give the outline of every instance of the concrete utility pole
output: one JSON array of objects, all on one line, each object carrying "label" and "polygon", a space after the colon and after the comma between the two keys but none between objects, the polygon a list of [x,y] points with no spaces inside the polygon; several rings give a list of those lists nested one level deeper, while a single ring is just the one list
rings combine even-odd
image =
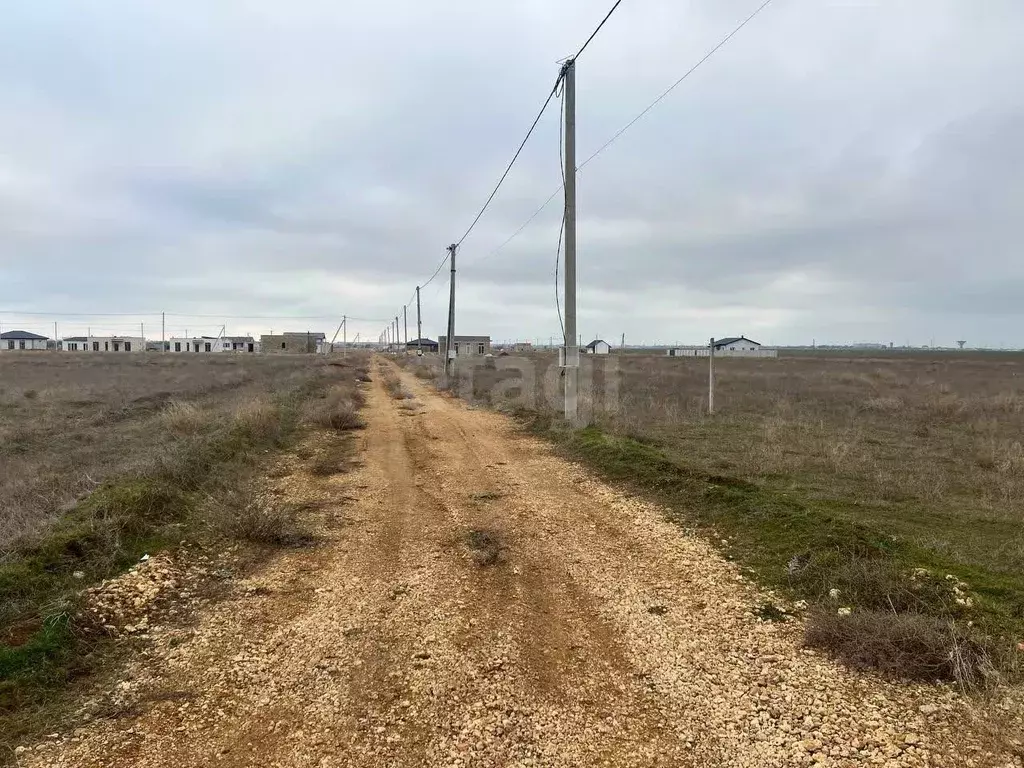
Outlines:
[{"label": "concrete utility pole", "polygon": [[407,309],[407,305],[403,305],[403,314],[404,336],[404,342],[407,348],[408,344],[408,326]]},{"label": "concrete utility pole", "polygon": [[59,350],[58,324],[56,320],[54,323],[54,349],[55,351]]},{"label": "concrete utility pole", "polygon": [[399,350],[401,339],[399,331],[399,322],[397,314],[394,320],[394,330],[395,350],[396,354]]},{"label": "concrete utility pole", "polygon": [[342,348],[343,356],[347,354],[347,316],[343,315],[342,328],[343,341]]},{"label": "concrete utility pole", "polygon": [[165,321],[165,312],[161,312],[161,352],[166,351],[166,341],[165,336],[166,330]]},{"label": "concrete utility pole", "polygon": [[565,244],[564,289],[565,322],[564,333],[564,417],[572,425],[578,424],[577,400],[578,394],[579,354],[576,324],[576,173],[575,150],[575,59],[569,59],[563,66],[565,136],[564,143],[565,154],[564,163],[564,238]]},{"label": "concrete utility pole", "polygon": [[422,355],[422,336],[421,317],[420,294],[420,288],[418,285],[416,288],[417,324],[417,341],[419,353]]},{"label": "concrete utility pole", "polygon": [[329,347],[329,351],[333,354],[335,342],[337,337],[341,332],[344,325],[344,315],[342,320],[339,324],[338,328],[333,336]]},{"label": "concrete utility pole", "polygon": [[709,386],[708,409],[709,415],[714,413],[714,363],[715,341],[712,336],[709,346]]},{"label": "concrete utility pole", "polygon": [[456,254],[458,245],[453,243],[448,247],[450,263],[450,292],[444,367],[444,380],[446,385],[450,383],[455,355],[454,337],[455,331],[455,290],[456,268]]}]

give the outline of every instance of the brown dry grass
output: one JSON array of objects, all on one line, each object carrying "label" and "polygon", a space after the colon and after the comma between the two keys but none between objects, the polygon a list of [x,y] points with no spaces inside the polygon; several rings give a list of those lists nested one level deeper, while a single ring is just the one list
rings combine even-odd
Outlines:
[{"label": "brown dry grass", "polygon": [[717,363],[716,415],[706,416],[706,363],[662,358],[625,358],[619,407],[595,414],[596,421],[617,432],[645,436],[704,471],[727,473],[782,491],[802,494],[843,508],[857,518],[946,551],[965,564],[981,563],[1001,571],[1024,571],[1020,500],[1024,495],[1024,357],[1007,355],[990,357],[894,358],[783,358],[776,360],[724,360]]},{"label": "brown dry grass", "polygon": [[[0,367],[0,459],[4,470],[0,479],[0,564],[9,557],[13,546],[44,534],[48,527],[79,500],[107,480],[148,467],[165,456],[181,438],[199,433],[239,409],[251,408],[252,401],[296,388],[319,374],[324,361],[311,357],[289,356],[82,355],[40,354],[13,356]],[[26,391],[38,393],[33,399],[24,397]]]},{"label": "brown dry grass", "polygon": [[186,436],[198,434],[205,427],[205,420],[201,409],[193,403],[175,400],[169,403],[161,412],[161,420],[164,428],[175,435]]}]

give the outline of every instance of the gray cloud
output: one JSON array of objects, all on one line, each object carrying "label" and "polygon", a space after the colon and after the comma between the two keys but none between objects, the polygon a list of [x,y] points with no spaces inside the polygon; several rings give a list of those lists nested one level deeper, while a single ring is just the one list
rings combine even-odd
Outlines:
[{"label": "gray cloud", "polygon": [[[392,317],[471,221],[553,82],[559,59],[574,50],[607,8],[595,0],[498,6],[455,0],[438,5],[395,0],[359,7],[322,1],[142,4],[121,0],[87,8],[64,0],[44,0],[8,9],[0,36],[0,234],[0,309],[48,312],[142,312],[142,317],[56,317],[65,325],[152,323],[161,310],[212,315],[321,315],[324,329],[340,314],[369,318]],[[1024,9],[1010,0],[973,4],[950,0],[878,4],[802,4],[778,0],[706,65],[579,174],[579,259],[581,332],[672,342],[742,332],[776,342],[884,340],[951,343],[954,338],[1020,347],[1024,262],[1018,257],[1024,196],[1024,100],[1014,79],[1024,64]],[[505,338],[545,338],[558,332],[553,273],[560,205],[557,198],[517,238],[493,253],[560,184],[557,109],[550,109],[495,203],[459,252],[459,328]],[[689,67],[757,3],[721,2],[624,4],[578,64],[578,142],[580,162]],[[424,291],[425,331],[435,335],[444,323],[444,274]],[[54,317],[7,314],[0,321],[46,329]],[[243,331],[284,321],[223,318]],[[182,318],[180,323],[219,325],[217,318]],[[366,322],[361,332],[375,339],[380,324]]]}]

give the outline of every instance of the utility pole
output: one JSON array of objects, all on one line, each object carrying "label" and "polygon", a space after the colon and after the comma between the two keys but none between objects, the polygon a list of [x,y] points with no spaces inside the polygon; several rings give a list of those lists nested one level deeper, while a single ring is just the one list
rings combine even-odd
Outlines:
[{"label": "utility pole", "polygon": [[450,383],[451,376],[455,354],[454,340],[455,324],[455,303],[456,253],[458,245],[454,243],[448,246],[450,265],[450,292],[444,367],[444,380],[446,385]]},{"label": "utility pole", "polygon": [[714,386],[715,382],[714,375],[714,363],[715,341],[712,336],[709,346],[709,384],[708,411],[709,415],[714,414]]},{"label": "utility pole", "polygon": [[394,321],[394,338],[395,342],[394,346],[394,350],[396,354],[398,353],[401,340],[399,330],[399,326],[398,317],[396,314]]},{"label": "utility pole", "polygon": [[578,423],[577,403],[579,363],[579,347],[577,343],[576,314],[576,193],[575,130],[575,59],[570,59],[564,63],[562,71],[564,94],[565,137],[564,141],[565,157],[564,180],[564,238],[565,244],[564,289],[565,322],[564,333],[564,417],[572,426]]},{"label": "utility pole", "polygon": [[347,316],[343,316],[342,328],[343,342],[343,356],[347,356]]},{"label": "utility pole", "polygon": [[408,326],[407,309],[407,305],[403,305],[403,314],[404,336],[404,341],[406,348],[408,345]]},{"label": "utility pole", "polygon": [[421,318],[420,295],[420,287],[417,285],[416,290],[417,316],[417,341],[419,353],[422,356],[422,335]]},{"label": "utility pole", "polygon": [[54,323],[54,349],[55,351],[59,350],[58,331],[58,325],[56,320]]},{"label": "utility pole", "polygon": [[166,351],[166,345],[165,334],[166,330],[165,325],[165,312],[161,312],[161,352]]}]

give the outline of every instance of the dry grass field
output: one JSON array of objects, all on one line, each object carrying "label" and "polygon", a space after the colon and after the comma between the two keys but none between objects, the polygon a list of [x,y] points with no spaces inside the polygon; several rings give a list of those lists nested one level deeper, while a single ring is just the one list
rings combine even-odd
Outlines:
[{"label": "dry grass field", "polygon": [[967,565],[982,564],[997,571],[1024,573],[1024,357],[970,357],[958,358],[784,358],[776,360],[717,360],[716,415],[706,416],[707,364],[663,358],[625,359],[619,408],[596,415],[596,421],[620,433],[655,441],[673,455],[706,472],[731,475],[830,504],[861,521],[882,525]]},{"label": "dry grass field", "polygon": [[[558,382],[553,355],[530,356],[525,383],[519,382],[512,357],[461,363],[459,394],[525,414],[535,430],[554,440],[565,452],[598,468],[607,476],[654,495],[676,510],[681,525],[701,527],[764,583],[809,602],[810,642],[828,647],[853,664],[920,678],[948,677],[965,682],[1018,668],[1024,631],[1024,354],[917,353],[910,355],[800,355],[775,359],[716,359],[716,414],[707,416],[707,360],[631,355],[584,359],[583,378],[597,382],[595,395],[581,395],[581,411],[591,427],[570,431],[560,424],[557,397],[535,397],[524,413],[523,391],[538,393]],[[765,618],[786,618],[775,606],[765,606]]]},{"label": "dry grass field", "polygon": [[110,477],[143,469],[158,459],[184,435],[201,433],[226,414],[247,403],[290,391],[313,377],[321,366],[314,360],[292,357],[256,357],[144,356],[21,354],[0,358],[0,559],[16,541],[30,538]]},{"label": "dry grass field", "polygon": [[304,421],[345,431],[359,427],[357,378],[366,374],[366,357],[327,361],[315,356],[72,355],[41,353],[5,353],[0,359],[0,730],[26,727],[21,715],[83,670],[83,658],[93,658],[94,639],[75,625],[75,603],[83,588],[123,571],[143,554],[174,547],[184,539],[214,544],[223,539],[260,548],[303,540],[289,511],[254,502],[250,490],[267,455],[289,444]]}]

